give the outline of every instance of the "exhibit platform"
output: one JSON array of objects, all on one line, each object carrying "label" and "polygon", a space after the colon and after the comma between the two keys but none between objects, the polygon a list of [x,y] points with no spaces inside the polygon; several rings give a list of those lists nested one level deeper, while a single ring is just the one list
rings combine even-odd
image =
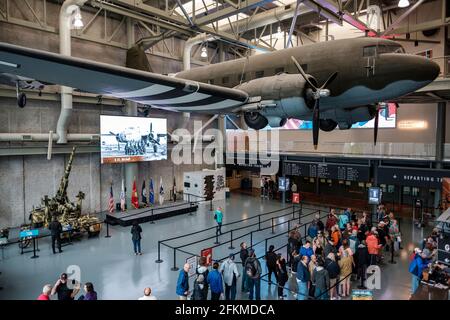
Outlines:
[{"label": "exhibit platform", "polygon": [[131,226],[134,221],[141,223],[162,219],[178,215],[194,212],[198,210],[198,204],[196,203],[195,203],[182,200],[174,202],[168,202],[161,205],[155,205],[150,207],[128,210],[124,212],[120,211],[116,211],[112,213],[108,212],[105,212],[106,218],[106,222],[111,225]]}]

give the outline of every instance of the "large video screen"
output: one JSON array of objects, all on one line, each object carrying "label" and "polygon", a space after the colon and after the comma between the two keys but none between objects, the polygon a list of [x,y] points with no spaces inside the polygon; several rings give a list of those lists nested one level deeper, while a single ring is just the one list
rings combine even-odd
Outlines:
[{"label": "large video screen", "polygon": [[162,160],[167,159],[167,120],[158,118],[131,117],[125,116],[114,116],[100,115],[101,146],[101,163],[122,163],[148,161]]}]

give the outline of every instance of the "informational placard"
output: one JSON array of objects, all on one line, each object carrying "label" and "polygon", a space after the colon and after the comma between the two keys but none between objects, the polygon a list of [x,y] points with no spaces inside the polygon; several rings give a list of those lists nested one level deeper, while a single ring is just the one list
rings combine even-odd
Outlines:
[{"label": "informational placard", "polygon": [[278,187],[279,185],[278,191],[282,192],[285,191],[289,191],[290,187],[290,179],[288,178],[283,177],[279,177],[278,182]]},{"label": "informational placard", "polygon": [[330,179],[351,181],[360,182],[366,182],[370,181],[370,170],[369,166],[361,165],[334,164],[330,163],[314,163],[298,161],[299,162],[286,162],[284,166],[284,174],[287,175],[309,177],[313,178]]},{"label": "informational placard", "polygon": [[292,203],[297,204],[301,203],[300,202],[300,194],[298,193],[293,193],[292,196]]},{"label": "informational placard", "polygon": [[188,274],[189,277],[194,276],[196,274],[197,260],[197,256],[191,256],[186,259],[186,263],[190,265],[190,268]]},{"label": "informational placard", "polygon": [[206,264],[207,266],[211,266],[212,264],[212,260],[213,248],[208,248],[201,250],[200,256],[206,258]]},{"label": "informational placard", "polygon": [[37,237],[39,234],[39,230],[37,229],[32,229],[30,230],[26,230],[20,231],[19,236],[21,239],[24,238],[33,237]]},{"label": "informational placard", "polygon": [[372,204],[377,205],[381,203],[381,199],[382,193],[381,189],[378,187],[370,187],[369,190],[369,204]]}]

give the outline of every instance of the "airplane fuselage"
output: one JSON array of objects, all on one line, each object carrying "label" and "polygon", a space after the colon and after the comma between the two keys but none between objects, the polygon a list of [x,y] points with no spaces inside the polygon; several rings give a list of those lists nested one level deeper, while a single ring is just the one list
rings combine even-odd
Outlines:
[{"label": "airplane fuselage", "polygon": [[[376,38],[355,38],[316,43],[243,58],[196,68],[178,73],[176,77],[227,87],[235,87],[244,91],[241,84],[261,78],[263,85],[265,78],[272,82],[279,80],[275,76],[282,73],[295,74],[301,77],[291,59],[292,55],[299,61],[306,73],[312,76],[320,86],[333,72],[338,72],[338,76],[329,87],[331,93],[329,97],[321,99],[322,118],[339,118],[338,112],[343,109],[349,110],[393,99],[415,91],[433,81],[439,75],[439,66],[433,62],[423,57],[403,53],[404,49],[394,41]],[[300,99],[302,94],[303,88],[298,88],[297,92],[292,92],[292,97],[285,97],[277,107],[283,107],[285,116],[296,117],[308,120],[311,116],[311,109]],[[280,112],[279,108],[273,108],[262,113],[267,116],[278,116]],[[291,80],[285,78],[284,87]],[[349,121],[362,121],[357,117]]]}]

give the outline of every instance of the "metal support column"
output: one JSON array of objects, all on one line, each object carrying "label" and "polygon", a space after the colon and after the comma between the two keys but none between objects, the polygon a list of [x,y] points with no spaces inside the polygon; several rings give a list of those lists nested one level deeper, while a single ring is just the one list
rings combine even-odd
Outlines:
[{"label": "metal support column", "polygon": [[[127,163],[124,165],[125,171],[124,173],[125,177],[125,189],[130,192],[126,192],[126,198],[127,208],[130,209],[131,207],[131,196],[133,180],[138,177],[138,163]],[[135,43],[134,27],[134,23],[132,19],[128,17],[127,22],[127,27],[128,47],[131,48]],[[137,103],[129,101],[127,101],[125,105],[125,111],[127,115],[132,116],[137,116]]]},{"label": "metal support column", "polygon": [[[446,124],[446,102],[438,102],[437,108],[436,119],[436,143],[435,141],[436,148],[435,153],[436,169],[443,169],[443,164],[445,148]],[[434,202],[435,214],[439,214],[439,205],[441,198],[441,189],[436,189]]]}]

